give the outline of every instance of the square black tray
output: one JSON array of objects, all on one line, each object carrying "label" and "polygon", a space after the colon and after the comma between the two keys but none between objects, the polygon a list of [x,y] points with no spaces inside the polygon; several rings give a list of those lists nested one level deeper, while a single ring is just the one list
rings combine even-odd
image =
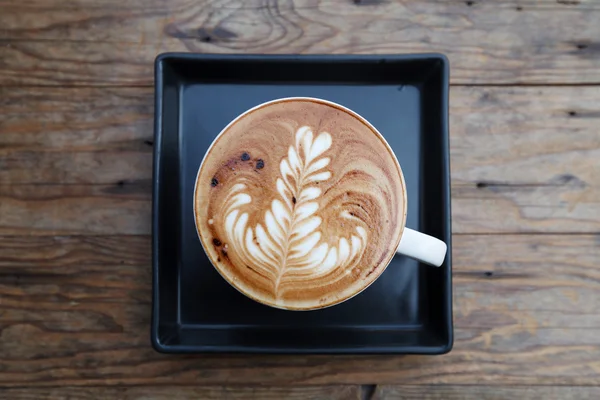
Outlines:
[{"label": "square black tray", "polygon": [[[155,135],[153,209],[153,315],[151,332],[152,344],[157,351],[173,353],[206,352],[309,353],[404,353],[437,354],[448,352],[452,346],[451,243],[448,120],[448,91],[449,69],[447,58],[438,54],[366,56],[290,56],[162,54],[155,61]],[[397,155],[404,172],[408,194],[407,226],[442,239],[448,244],[448,254],[442,268],[427,267],[404,257],[396,256],[381,277],[364,292],[342,304],[318,311],[298,312],[273,309],[250,300],[230,286],[213,268],[203,250],[196,233],[192,207],[195,178],[203,155],[217,134],[235,117],[249,108],[272,99],[295,96],[316,97],[337,102],[361,114],[383,134]]]}]

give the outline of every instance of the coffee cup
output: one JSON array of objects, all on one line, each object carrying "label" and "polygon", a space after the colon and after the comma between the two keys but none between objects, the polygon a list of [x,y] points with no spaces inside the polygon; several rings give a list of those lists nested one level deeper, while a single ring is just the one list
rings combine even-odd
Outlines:
[{"label": "coffee cup", "polygon": [[249,109],[230,122],[215,138],[199,166],[194,193],[194,215],[199,239],[212,265],[232,286],[248,297],[266,305],[287,310],[314,310],[336,305],[351,298],[367,288],[382,274],[394,256],[407,256],[429,265],[441,266],[447,251],[447,245],[438,239],[405,227],[407,210],[406,185],[398,159],[382,134],[361,115],[341,105],[323,99],[296,97],[272,100]]}]

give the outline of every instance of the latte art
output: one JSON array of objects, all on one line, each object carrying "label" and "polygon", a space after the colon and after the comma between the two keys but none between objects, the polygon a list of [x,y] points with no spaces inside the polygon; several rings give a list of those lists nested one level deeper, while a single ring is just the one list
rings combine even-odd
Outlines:
[{"label": "latte art", "polygon": [[226,199],[222,212],[225,217],[225,231],[229,245],[247,265],[252,265],[254,272],[273,282],[274,294],[277,299],[286,282],[302,281],[304,279],[312,280],[329,274],[334,269],[342,268],[347,272],[360,260],[367,243],[367,234],[364,226],[365,222],[343,210],[339,212],[339,217],[345,219],[349,227],[354,226],[355,234],[347,238],[341,236],[334,247],[322,241],[322,233],[319,228],[323,221],[319,214],[319,201],[323,191],[315,185],[332,177],[331,172],[324,170],[330,163],[330,158],[321,156],[331,147],[332,139],[330,133],[322,132],[313,141],[313,132],[306,126],[298,129],[295,139],[295,146],[289,146],[288,157],[281,161],[279,168],[281,177],[277,178],[276,185],[279,197],[272,200],[270,209],[265,212],[263,221],[253,228],[248,226],[249,214],[244,211],[244,206],[252,202],[252,197],[246,192],[247,184],[244,178],[240,178],[236,184],[232,186],[230,195]]},{"label": "latte art", "polygon": [[257,108],[237,119],[222,132],[209,151],[200,169],[196,184],[194,207],[197,229],[204,248],[216,269],[228,282],[248,296],[268,305],[289,309],[315,309],[335,304],[355,295],[375,280],[394,254],[403,229],[405,214],[405,201],[400,167],[386,143],[365,121],[345,110],[318,101],[293,99],[277,101]]}]

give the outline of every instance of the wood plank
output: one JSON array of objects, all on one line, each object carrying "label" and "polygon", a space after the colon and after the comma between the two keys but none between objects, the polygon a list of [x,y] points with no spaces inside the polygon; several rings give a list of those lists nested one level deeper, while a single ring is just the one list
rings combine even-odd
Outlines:
[{"label": "wood plank", "polygon": [[0,152],[5,153],[13,151],[62,151],[66,152],[147,151],[150,144],[144,142],[152,139],[153,134],[154,100],[154,92],[152,88],[42,88],[38,87],[12,88],[0,87]]},{"label": "wood plank", "polygon": [[598,128],[600,87],[534,88],[472,88],[456,88],[451,91],[451,153],[453,213],[454,231],[459,232],[600,232],[600,162],[600,132]]},{"label": "wood plank", "polygon": [[501,328],[490,333],[501,340],[502,331],[507,328],[504,324],[512,325],[516,330],[523,329],[535,334],[538,328],[557,329],[565,327],[600,330],[600,318],[595,312],[600,304],[600,235],[463,235],[454,237],[453,243],[455,319],[457,326],[483,330]]},{"label": "wood plank", "polygon": [[120,181],[112,185],[0,185],[0,234],[10,235],[119,234],[149,234],[151,230],[151,180],[134,182]]},{"label": "wood plank", "polygon": [[379,386],[376,391],[373,400],[409,400],[413,399],[426,400],[503,400],[508,399],[531,400],[545,399],[550,400],[594,400],[600,398],[600,387],[541,386],[513,387],[468,386],[434,385],[421,386],[417,385],[404,385],[402,386]]},{"label": "wood plank", "polygon": [[592,1],[452,1],[426,2],[411,0],[402,2],[322,0],[235,1],[227,0],[195,1],[178,0],[166,2],[155,0],[141,3],[112,0],[93,2],[89,0],[73,2],[67,5],[61,0],[16,2],[4,0],[2,4],[0,40],[0,84],[21,85],[152,85],[152,61],[158,53],[168,51],[187,51],[207,53],[407,53],[441,51],[448,54],[452,65],[452,82],[456,84],[511,83],[599,83],[600,79],[597,60],[600,49],[596,42],[600,34],[595,12],[600,6]]},{"label": "wood plank", "polygon": [[600,321],[596,312],[600,301],[600,235],[461,235],[454,238],[455,348],[449,355],[436,357],[402,356],[216,356],[171,356],[154,353],[149,344],[151,278],[149,237],[0,237],[0,322],[0,387],[30,387],[103,385],[285,385],[369,384],[375,382],[415,385],[600,385]]},{"label": "wood plank", "polygon": [[[600,163],[600,134],[598,130],[600,87],[456,87],[451,90],[451,149],[453,213],[454,233],[531,232],[600,232]],[[70,211],[71,201],[55,198],[51,206],[21,197],[21,203],[9,202],[1,206],[9,213],[14,205],[22,219],[12,221],[13,230],[1,228],[1,233],[33,232],[37,234],[126,233],[149,234],[149,213],[153,136],[153,100],[151,89],[126,88],[0,88],[0,184],[36,185],[20,189],[23,194],[48,190],[56,196],[74,191],[80,193],[81,207],[96,207],[98,192],[106,199],[117,196],[124,209],[105,214],[103,227],[89,224],[91,216],[84,216],[81,223],[63,218]],[[143,200],[149,206],[130,205],[122,192],[137,192],[136,202]],[[37,208],[53,216],[53,222],[39,225]],[[79,188],[43,188],[59,184],[80,184]],[[128,211],[128,207],[137,209],[138,221]],[[84,188],[89,184],[101,184],[103,188]],[[9,199],[12,189],[0,190]],[[110,207],[111,202],[103,202],[103,208]]]},{"label": "wood plank", "polygon": [[107,183],[114,184],[119,181],[138,180],[146,181],[152,179],[152,165],[154,96],[152,89],[128,88],[116,90],[108,88],[98,89],[0,88],[0,184],[95,183]]},{"label": "wood plank", "polygon": [[2,185],[19,184],[42,184],[46,183],[85,184],[92,182],[96,184],[111,183],[111,184],[126,180],[147,181],[152,179],[152,152],[145,149],[140,151],[102,151],[98,147],[97,151],[64,151],[54,152],[50,150],[34,151],[21,150],[10,152],[4,155],[0,161],[0,181]]},{"label": "wood plank", "polygon": [[277,400],[284,399],[297,399],[360,400],[360,386],[340,385],[336,386],[273,387],[266,387],[254,386],[250,387],[230,386],[187,387],[177,386],[155,386],[110,388],[102,387],[75,387],[32,389],[7,389],[0,391],[0,397],[16,400],[60,399],[69,400],[112,400],[116,399],[139,400],[173,400],[196,399],[214,400],[229,399],[233,400],[240,399],[273,399]]}]

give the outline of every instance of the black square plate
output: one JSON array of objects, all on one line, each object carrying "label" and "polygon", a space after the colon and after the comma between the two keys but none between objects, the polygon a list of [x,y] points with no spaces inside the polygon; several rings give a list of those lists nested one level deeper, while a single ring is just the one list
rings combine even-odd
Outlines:
[{"label": "black square plate", "polygon": [[[450,351],[452,344],[451,245],[448,122],[448,60],[441,55],[332,56],[295,56],[164,54],[157,58],[155,68],[155,137],[153,207],[153,303],[152,344],[157,351],[174,353],[207,352],[314,353],[405,353],[438,354]],[[251,107],[272,99],[295,96],[320,98],[341,104],[361,114],[383,134],[397,155],[404,173],[408,192],[407,226],[442,239],[448,244],[448,254],[442,268],[428,267],[401,256],[396,256],[381,277],[365,291],[342,304],[318,311],[296,312],[270,308],[250,300],[230,286],[213,268],[203,250],[196,233],[193,212],[193,193],[196,174],[205,152],[218,133],[234,118]]]}]

